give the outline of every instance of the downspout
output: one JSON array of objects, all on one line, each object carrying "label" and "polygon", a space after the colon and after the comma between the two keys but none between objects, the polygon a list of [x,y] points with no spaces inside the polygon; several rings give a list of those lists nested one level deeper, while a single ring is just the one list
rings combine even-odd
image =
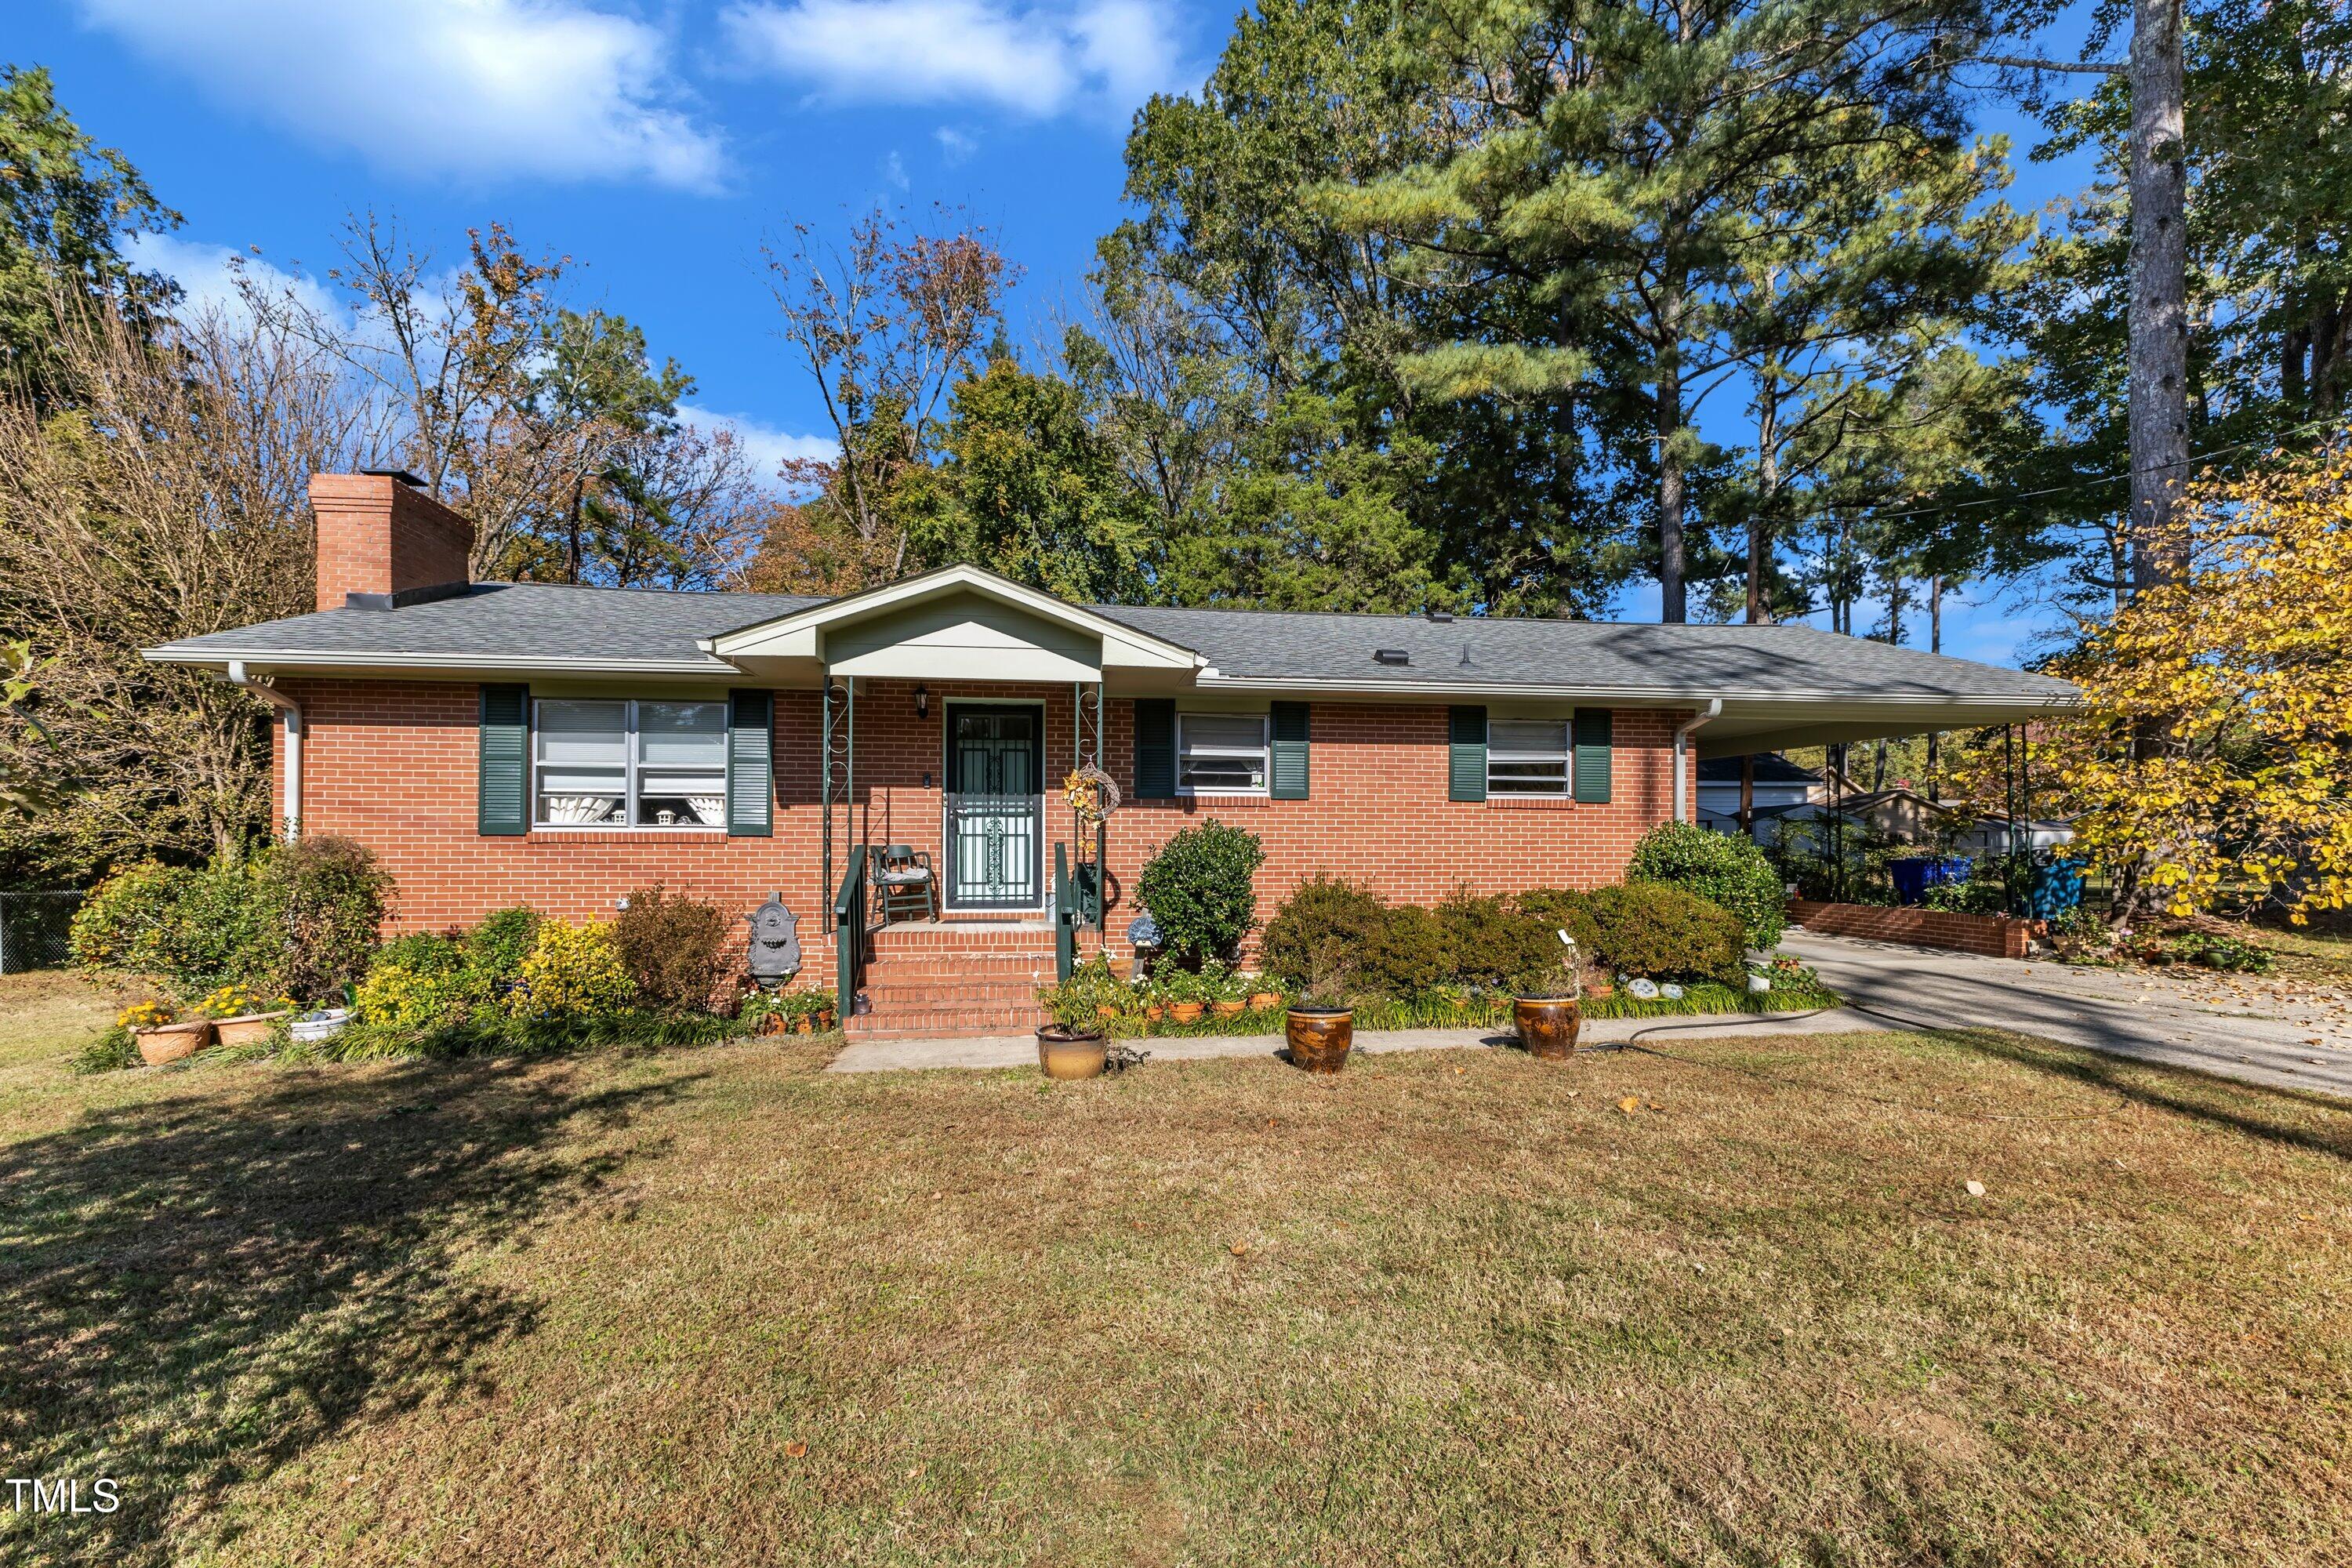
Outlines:
[{"label": "downspout", "polygon": [[243,660],[231,660],[225,678],[227,683],[251,693],[284,715],[285,752],[285,836],[289,838],[299,837],[302,817],[302,745],[304,728],[302,710],[298,702],[268,683],[267,678],[249,677]]},{"label": "downspout", "polygon": [[1706,707],[1674,731],[1672,748],[1674,820],[1679,823],[1687,820],[1688,779],[1686,763],[1689,737],[1722,712],[1722,698],[1710,699]]}]

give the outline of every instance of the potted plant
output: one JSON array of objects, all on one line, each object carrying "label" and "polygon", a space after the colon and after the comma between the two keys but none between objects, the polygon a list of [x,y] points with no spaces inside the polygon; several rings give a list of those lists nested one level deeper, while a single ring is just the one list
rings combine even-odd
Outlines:
[{"label": "potted plant", "polygon": [[1249,993],[1246,998],[1246,1009],[1253,1012],[1266,1010],[1281,1005],[1284,1000],[1283,994],[1276,988],[1267,977],[1261,974],[1245,977]]},{"label": "potted plant", "polygon": [[275,1005],[268,1004],[247,987],[236,984],[225,984],[205,997],[194,1011],[214,1022],[217,1043],[226,1047],[266,1043],[277,1020],[291,1016],[294,1005],[290,999],[281,999]]},{"label": "potted plant", "polygon": [[1286,1037],[1292,1063],[1309,1072],[1327,1074],[1338,1073],[1345,1064],[1352,1046],[1352,1007],[1334,998],[1309,997],[1292,1004],[1286,1014]]},{"label": "potted plant", "polygon": [[1563,947],[1558,983],[1518,994],[1513,1003],[1513,1021],[1520,1042],[1531,1056],[1549,1060],[1565,1059],[1574,1054],[1580,1026],[1581,952],[1576,942],[1564,929],[1556,932]]},{"label": "potted plant", "polygon": [[1204,1012],[1210,994],[1200,973],[1177,968],[1162,982],[1170,1019],[1178,1023],[1196,1022]]},{"label": "potted plant", "polygon": [[1101,1007],[1110,997],[1108,987],[1119,985],[1106,965],[1090,964],[1081,966],[1067,979],[1036,994],[1052,1022],[1035,1031],[1041,1068],[1048,1079],[1068,1081],[1101,1076],[1108,1061],[1108,1047],[1101,1026]]},{"label": "potted plant", "polygon": [[1248,986],[1228,966],[1217,960],[1209,960],[1203,966],[1201,977],[1204,990],[1210,993],[1207,999],[1212,1012],[1220,1016],[1234,1016],[1243,1012],[1247,1005]]},{"label": "potted plant", "polygon": [[213,1020],[201,1016],[175,1020],[171,1008],[158,1002],[140,1002],[122,1012],[117,1023],[130,1033],[144,1062],[151,1067],[161,1067],[187,1058],[214,1043],[215,1026]]}]

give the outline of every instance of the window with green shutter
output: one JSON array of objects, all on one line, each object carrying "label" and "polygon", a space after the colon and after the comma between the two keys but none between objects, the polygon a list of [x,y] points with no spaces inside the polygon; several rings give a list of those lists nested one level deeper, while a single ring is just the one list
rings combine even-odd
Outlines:
[{"label": "window with green shutter", "polygon": [[485,836],[520,836],[529,833],[529,690],[525,685],[485,685],[479,688],[478,794],[478,832]]},{"label": "window with green shutter", "polygon": [[1612,752],[1612,713],[1608,710],[1577,710],[1573,723],[1574,756],[1574,800],[1586,804],[1608,804],[1611,799]]},{"label": "window with green shutter", "polygon": [[1135,764],[1134,793],[1136,799],[1172,799],[1176,794],[1175,702],[1171,699],[1135,700]]},{"label": "window with green shutter", "polygon": [[1486,752],[1487,729],[1486,710],[1482,706],[1458,706],[1449,709],[1449,798],[1454,801],[1482,802],[1486,799]]},{"label": "window with green shutter", "polygon": [[1276,702],[1270,705],[1271,740],[1270,797],[1278,800],[1304,800],[1309,798],[1310,706],[1305,703]]},{"label": "window with green shutter", "polygon": [[770,837],[772,830],[772,694],[764,690],[738,690],[730,693],[727,828],[730,836]]}]

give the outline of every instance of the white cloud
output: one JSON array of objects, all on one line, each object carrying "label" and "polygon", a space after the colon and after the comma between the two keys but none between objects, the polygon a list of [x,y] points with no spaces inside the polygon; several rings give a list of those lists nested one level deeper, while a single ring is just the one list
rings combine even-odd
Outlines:
[{"label": "white cloud", "polygon": [[690,191],[716,188],[723,163],[719,140],[676,106],[667,36],[646,23],[571,0],[77,0],[83,16],[163,66],[190,75],[228,101],[400,172],[480,178],[642,179]]},{"label": "white cloud", "polygon": [[910,183],[902,157],[898,151],[893,149],[887,155],[883,162],[881,172],[886,182],[899,190],[904,191],[909,188]]},{"label": "white cloud", "polygon": [[249,321],[251,313],[238,285],[240,279],[271,295],[290,294],[298,304],[328,321],[348,321],[341,302],[322,281],[308,276],[286,271],[247,251],[193,241],[170,234],[140,233],[131,236],[126,244],[129,259],[140,269],[159,272],[177,281],[184,292],[183,310],[188,317],[214,311],[227,319]]},{"label": "white cloud", "polygon": [[732,433],[766,482],[780,493],[793,494],[799,488],[782,482],[778,471],[786,460],[834,461],[839,455],[839,444],[832,435],[793,434],[747,415],[730,414],[682,403],[677,412],[686,423],[705,433],[722,429]]},{"label": "white cloud", "polygon": [[941,150],[942,160],[950,167],[960,165],[972,157],[978,152],[978,142],[975,137],[952,126],[941,125],[935,131],[934,135]]},{"label": "white cloud", "polygon": [[1122,114],[1154,90],[1173,85],[1178,75],[1177,53],[1162,0],[1084,0],[1078,4],[1017,7],[1002,0],[801,0],[782,5],[768,0],[738,0],[722,16],[722,25],[738,55],[753,68],[803,80],[821,97],[835,100],[910,103],[975,102],[1038,119],[1084,108]]}]

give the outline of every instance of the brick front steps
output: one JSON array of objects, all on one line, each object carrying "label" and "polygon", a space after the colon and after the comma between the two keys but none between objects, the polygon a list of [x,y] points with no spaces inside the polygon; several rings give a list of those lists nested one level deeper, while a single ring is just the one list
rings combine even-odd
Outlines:
[{"label": "brick front steps", "polygon": [[1998,958],[2024,959],[2035,922],[2006,915],[1979,916],[1911,907],[1896,908],[1794,900],[1787,906],[1790,921],[1812,931],[1848,937],[1899,942],[1969,952]]},{"label": "brick front steps", "polygon": [[949,921],[897,924],[871,933],[861,997],[865,1009],[844,1020],[845,1035],[851,1040],[946,1038],[982,1035],[1014,1035],[1033,1030],[1048,1021],[1035,994],[1056,980],[1053,928],[1040,920]]}]

